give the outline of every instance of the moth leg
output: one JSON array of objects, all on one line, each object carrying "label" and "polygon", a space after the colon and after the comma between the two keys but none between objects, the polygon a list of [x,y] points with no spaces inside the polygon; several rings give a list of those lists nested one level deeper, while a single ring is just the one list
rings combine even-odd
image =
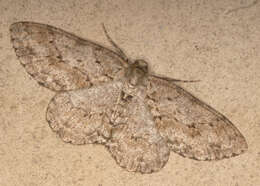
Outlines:
[{"label": "moth leg", "polygon": [[106,139],[106,141],[110,139],[111,137],[112,129],[113,125],[112,127],[110,123],[109,116],[106,114],[108,113],[102,113],[101,122],[103,124],[99,125],[99,127],[95,130],[97,131],[97,135],[102,136],[103,139]]},{"label": "moth leg", "polygon": [[128,104],[129,99],[128,95],[123,91],[121,91],[121,92],[118,96],[117,101],[114,107],[111,109],[109,110],[112,112],[110,118],[110,123],[114,126],[122,124],[126,124],[128,120],[128,117],[126,117],[128,111],[126,107],[127,102]]}]

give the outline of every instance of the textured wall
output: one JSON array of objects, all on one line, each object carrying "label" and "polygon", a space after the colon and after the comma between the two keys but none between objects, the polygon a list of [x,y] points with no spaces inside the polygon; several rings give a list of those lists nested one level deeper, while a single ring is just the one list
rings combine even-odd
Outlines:
[{"label": "textured wall", "polygon": [[[36,0],[8,0],[0,2],[1,17],[0,22],[0,162],[0,185],[11,186],[15,185],[34,186],[39,185],[48,186],[119,185],[220,185],[240,186],[247,185],[260,185],[260,179],[258,175],[260,170],[260,87],[260,54],[260,3],[256,1],[238,1],[234,0],[206,1],[134,0],[130,1],[120,0],[113,1],[97,0],[92,1],[80,0],[55,1],[49,0],[42,1]],[[249,148],[247,152],[237,157],[214,162],[200,162],[184,158],[172,152],[167,165],[158,173],[144,175],[128,172],[120,168],[110,156],[103,146],[86,145],[82,146],[75,146],[62,142],[50,129],[45,119],[45,111],[50,100],[54,93],[38,85],[25,71],[17,59],[10,42],[9,25],[17,21],[34,21],[52,25],[66,30],[84,38],[90,39],[108,47],[110,46],[102,30],[101,23],[105,24],[110,35],[127,54],[131,58],[142,58],[149,62],[152,71],[172,78],[181,79],[202,80],[199,82],[180,85],[228,117],[244,135],[247,140]]]}]

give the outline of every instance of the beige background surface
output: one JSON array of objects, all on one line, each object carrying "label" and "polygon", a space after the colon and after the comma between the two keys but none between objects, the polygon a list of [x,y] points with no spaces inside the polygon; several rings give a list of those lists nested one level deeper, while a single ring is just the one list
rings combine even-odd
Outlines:
[{"label": "beige background surface", "polygon": [[[188,185],[239,186],[260,185],[260,16],[260,2],[252,0],[221,0],[217,1],[189,0],[91,0],[0,0],[0,153],[0,186],[7,186],[73,186],[145,185],[146,186],[167,185],[184,186]],[[160,172],[148,175],[142,175],[125,171],[118,166],[103,146],[88,145],[82,146],[75,146],[64,143],[52,132],[45,120],[45,110],[54,93],[38,85],[25,71],[17,59],[10,43],[9,25],[17,21],[33,21],[49,24],[66,30],[84,38],[88,38],[109,47],[109,43],[103,33],[101,23],[104,23],[111,36],[126,52],[131,58],[143,58],[148,61],[153,71],[174,78],[183,79],[202,80],[198,83],[192,83],[182,84],[183,87],[224,114],[236,125],[246,138],[249,146],[248,151],[243,155],[233,158],[215,162],[200,162],[184,158],[172,153],[167,164]]]}]

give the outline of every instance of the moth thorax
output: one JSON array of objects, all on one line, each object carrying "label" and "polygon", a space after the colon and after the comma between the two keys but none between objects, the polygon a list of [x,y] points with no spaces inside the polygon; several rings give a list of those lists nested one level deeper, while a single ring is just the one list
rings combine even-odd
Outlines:
[{"label": "moth thorax", "polygon": [[143,84],[146,77],[148,73],[148,66],[146,62],[142,60],[137,60],[127,68],[126,76],[128,80],[131,85],[136,85]]}]

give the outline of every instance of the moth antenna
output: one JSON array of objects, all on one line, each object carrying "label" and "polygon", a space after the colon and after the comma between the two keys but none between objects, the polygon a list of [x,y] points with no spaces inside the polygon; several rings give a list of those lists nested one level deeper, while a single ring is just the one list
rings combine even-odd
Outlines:
[{"label": "moth antenna", "polygon": [[151,76],[165,80],[175,82],[189,83],[200,82],[200,80],[184,80],[171,78],[159,76],[158,75],[154,75],[152,74]]},{"label": "moth antenna", "polygon": [[104,23],[102,23],[102,26],[105,34],[108,40],[113,46],[124,60],[127,62],[128,62],[128,57],[126,55],[121,49],[112,39],[109,35],[105,27]]}]

